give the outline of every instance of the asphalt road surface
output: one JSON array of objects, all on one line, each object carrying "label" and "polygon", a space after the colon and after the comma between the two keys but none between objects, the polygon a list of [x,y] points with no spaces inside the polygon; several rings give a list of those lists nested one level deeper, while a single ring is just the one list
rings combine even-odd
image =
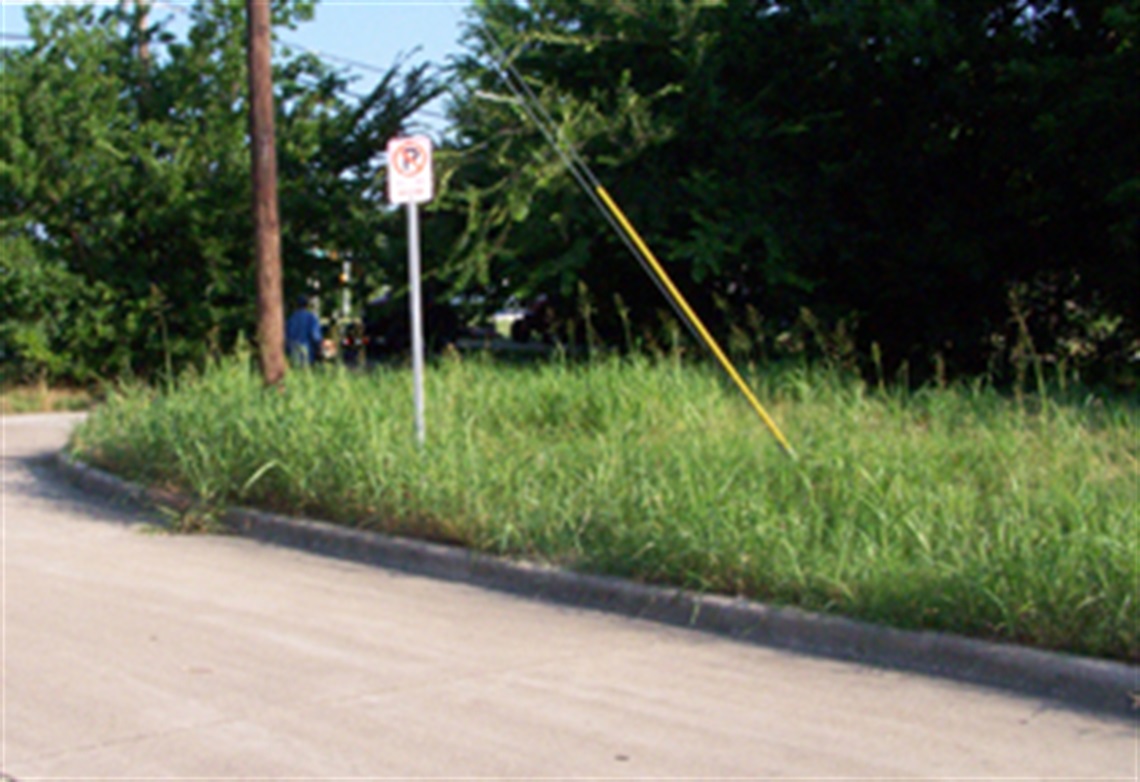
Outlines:
[{"label": "asphalt road surface", "polygon": [[76,491],[54,476],[44,459],[63,444],[75,417],[35,416],[3,419],[3,744],[0,768],[11,779],[396,779],[490,778],[1137,779],[1136,723],[1048,706],[1038,701],[923,677],[801,656],[678,629],[332,560],[237,538],[163,535],[141,513]]}]

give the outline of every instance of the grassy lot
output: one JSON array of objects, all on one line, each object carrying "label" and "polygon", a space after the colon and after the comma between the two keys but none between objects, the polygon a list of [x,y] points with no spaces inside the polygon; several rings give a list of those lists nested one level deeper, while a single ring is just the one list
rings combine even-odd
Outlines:
[{"label": "grassy lot", "polygon": [[161,393],[134,387],[117,392],[77,433],[72,444],[77,456],[133,478],[192,491],[206,502],[254,505],[646,581],[735,594],[909,628],[936,629],[1116,659],[1140,661],[1138,530],[1138,410],[1127,402],[1093,399],[1013,401],[981,386],[904,392],[879,391],[833,374],[802,369],[756,378],[755,386],[801,456],[796,464],[784,457],[744,403],[714,371],[666,360],[609,360],[587,365],[500,366],[483,359],[449,359],[428,370],[428,443],[419,453],[411,435],[411,377],[405,370],[293,372],[284,393],[265,390],[246,362],[231,361]]},{"label": "grassy lot", "polygon": [[45,383],[35,384],[13,385],[0,383],[0,414],[7,415],[29,413],[74,411],[87,409],[92,405],[93,399],[91,392],[80,389],[75,389],[52,387]]}]

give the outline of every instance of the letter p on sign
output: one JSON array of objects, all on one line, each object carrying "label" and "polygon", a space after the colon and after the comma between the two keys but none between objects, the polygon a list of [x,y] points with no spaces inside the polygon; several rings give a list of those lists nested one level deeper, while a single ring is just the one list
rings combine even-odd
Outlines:
[{"label": "letter p on sign", "polygon": [[422,135],[392,139],[388,142],[387,149],[388,164],[387,169],[388,196],[391,204],[425,203],[433,199],[432,148],[430,139]]}]

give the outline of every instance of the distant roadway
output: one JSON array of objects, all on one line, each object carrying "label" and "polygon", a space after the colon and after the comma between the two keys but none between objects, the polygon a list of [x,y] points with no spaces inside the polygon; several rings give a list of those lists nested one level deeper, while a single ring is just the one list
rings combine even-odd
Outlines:
[{"label": "distant roadway", "polygon": [[65,441],[75,416],[16,416],[3,418],[3,715],[0,771],[20,782],[46,777],[77,779],[614,778],[1011,779],[1137,779],[1137,724],[945,681],[792,654],[702,634],[329,559],[231,537],[175,536],[158,532],[143,513],[75,490],[55,476],[46,461]]}]

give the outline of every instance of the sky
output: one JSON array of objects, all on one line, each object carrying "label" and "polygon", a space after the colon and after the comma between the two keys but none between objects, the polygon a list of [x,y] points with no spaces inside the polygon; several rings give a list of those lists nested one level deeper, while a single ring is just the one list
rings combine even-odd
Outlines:
[{"label": "sky", "polygon": [[[350,73],[362,77],[351,88],[353,92],[366,93],[379,77],[375,70],[352,66],[332,58],[342,58],[373,66],[376,70],[385,71],[401,54],[420,49],[410,62],[428,61],[443,64],[449,56],[462,51],[458,40],[465,9],[471,4],[468,0],[323,0],[317,4],[314,21],[300,24],[295,31],[281,30],[278,35],[282,42],[297,44],[315,50],[333,65],[346,67]],[[21,45],[18,37],[27,33],[24,17],[26,0],[0,0],[0,32],[5,33],[0,43],[5,46]],[[175,32],[183,31],[177,21],[184,16],[176,10],[188,4],[172,2],[154,2],[154,20],[173,17]],[[443,126],[441,101],[437,102],[425,109],[425,115],[416,118],[430,128],[439,129]]]}]

